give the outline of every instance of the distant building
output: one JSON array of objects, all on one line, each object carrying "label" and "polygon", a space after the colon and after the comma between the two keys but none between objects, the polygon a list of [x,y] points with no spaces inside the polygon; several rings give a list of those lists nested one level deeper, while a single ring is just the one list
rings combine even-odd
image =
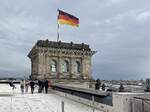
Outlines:
[{"label": "distant building", "polygon": [[72,78],[75,79],[81,78],[82,79],[90,79],[91,77],[91,59],[92,55],[96,52],[90,49],[89,45],[83,43],[79,44],[76,44],[72,42],[70,43],[62,42],[60,41],[58,42],[46,40],[38,40],[34,47],[32,49],[29,53],[28,56],[31,60],[31,78],[38,79],[48,78],[52,78],[57,79],[57,78],[68,79]]}]

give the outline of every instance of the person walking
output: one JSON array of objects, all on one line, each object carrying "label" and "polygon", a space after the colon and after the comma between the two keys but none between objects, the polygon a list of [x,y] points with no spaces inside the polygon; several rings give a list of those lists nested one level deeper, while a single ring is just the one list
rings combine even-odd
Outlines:
[{"label": "person walking", "polygon": [[38,89],[38,93],[41,93],[42,91],[42,81],[40,80],[38,80],[38,84],[39,88]]},{"label": "person walking", "polygon": [[41,81],[41,93],[43,92],[44,86],[44,82],[46,81],[42,80]]},{"label": "person walking", "polygon": [[27,94],[28,91],[29,81],[27,79],[25,82],[25,88]]},{"label": "person walking", "polygon": [[46,95],[48,92],[48,88],[49,86],[47,78],[44,82],[45,91]]},{"label": "person walking", "polygon": [[20,85],[22,95],[23,93],[24,95],[24,87],[25,85],[24,80],[21,80]]},{"label": "person walking", "polygon": [[10,81],[8,82],[10,86],[10,88],[11,86],[13,90],[17,88],[15,86],[13,82],[14,81]]},{"label": "person walking", "polygon": [[30,82],[31,92],[33,95],[34,91],[34,87],[35,83],[32,79]]}]

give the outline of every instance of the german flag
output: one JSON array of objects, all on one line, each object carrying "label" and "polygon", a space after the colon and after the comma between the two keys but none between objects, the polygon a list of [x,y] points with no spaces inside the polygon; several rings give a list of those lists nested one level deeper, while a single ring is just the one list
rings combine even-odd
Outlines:
[{"label": "german flag", "polygon": [[76,17],[70,14],[58,9],[59,14],[58,15],[58,23],[61,24],[67,24],[72,26],[79,27],[79,19]]}]

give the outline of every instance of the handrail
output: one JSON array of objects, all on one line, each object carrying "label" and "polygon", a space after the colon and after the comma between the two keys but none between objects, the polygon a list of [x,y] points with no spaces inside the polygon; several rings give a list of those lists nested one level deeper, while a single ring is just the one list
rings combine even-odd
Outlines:
[{"label": "handrail", "polygon": [[[146,106],[143,105],[148,105],[149,108],[150,106],[150,99],[139,97],[133,97],[136,99],[141,100],[138,102],[142,102],[141,106],[142,110],[142,112],[147,112],[143,110],[148,109],[144,107]],[[133,107],[132,106],[132,108],[133,108]]]},{"label": "handrail", "polygon": [[144,103],[148,104],[149,106],[150,104],[150,102],[144,101]]},{"label": "handrail", "polygon": [[135,99],[139,99],[143,100],[150,101],[150,99],[138,97],[134,97]]}]

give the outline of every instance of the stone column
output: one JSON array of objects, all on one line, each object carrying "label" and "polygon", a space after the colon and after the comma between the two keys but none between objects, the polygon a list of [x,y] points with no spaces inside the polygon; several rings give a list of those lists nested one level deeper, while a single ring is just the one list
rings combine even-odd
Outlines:
[{"label": "stone column", "polygon": [[43,53],[41,52],[39,52],[38,57],[38,78],[44,78],[43,75],[44,77],[43,68],[44,70],[43,61]]},{"label": "stone column", "polygon": [[72,76],[74,73],[73,68],[74,70],[73,66],[74,68],[73,63],[73,59],[74,58],[70,57],[70,74],[71,78],[74,76]]},{"label": "stone column", "polygon": [[61,76],[61,58],[62,57],[58,56],[57,69],[57,78],[60,78]]},{"label": "stone column", "polygon": [[81,68],[82,72],[81,72],[84,79],[88,79],[91,78],[91,57],[89,56],[85,56],[87,57],[83,57],[82,60],[82,67]]},{"label": "stone column", "polygon": [[46,73],[47,64],[45,62],[46,59],[44,58],[46,58],[44,50],[41,50],[38,54],[38,74],[39,76],[38,77],[43,79],[43,78],[47,77],[47,71]]},{"label": "stone column", "polygon": [[85,68],[85,61],[84,57],[82,57],[81,62],[81,74],[84,80],[85,75],[86,71],[85,73],[86,66]]},{"label": "stone column", "polygon": [[47,77],[50,78],[50,62],[48,54],[45,54],[45,61],[44,59],[45,63],[44,61],[45,65],[45,74],[47,74]]}]

